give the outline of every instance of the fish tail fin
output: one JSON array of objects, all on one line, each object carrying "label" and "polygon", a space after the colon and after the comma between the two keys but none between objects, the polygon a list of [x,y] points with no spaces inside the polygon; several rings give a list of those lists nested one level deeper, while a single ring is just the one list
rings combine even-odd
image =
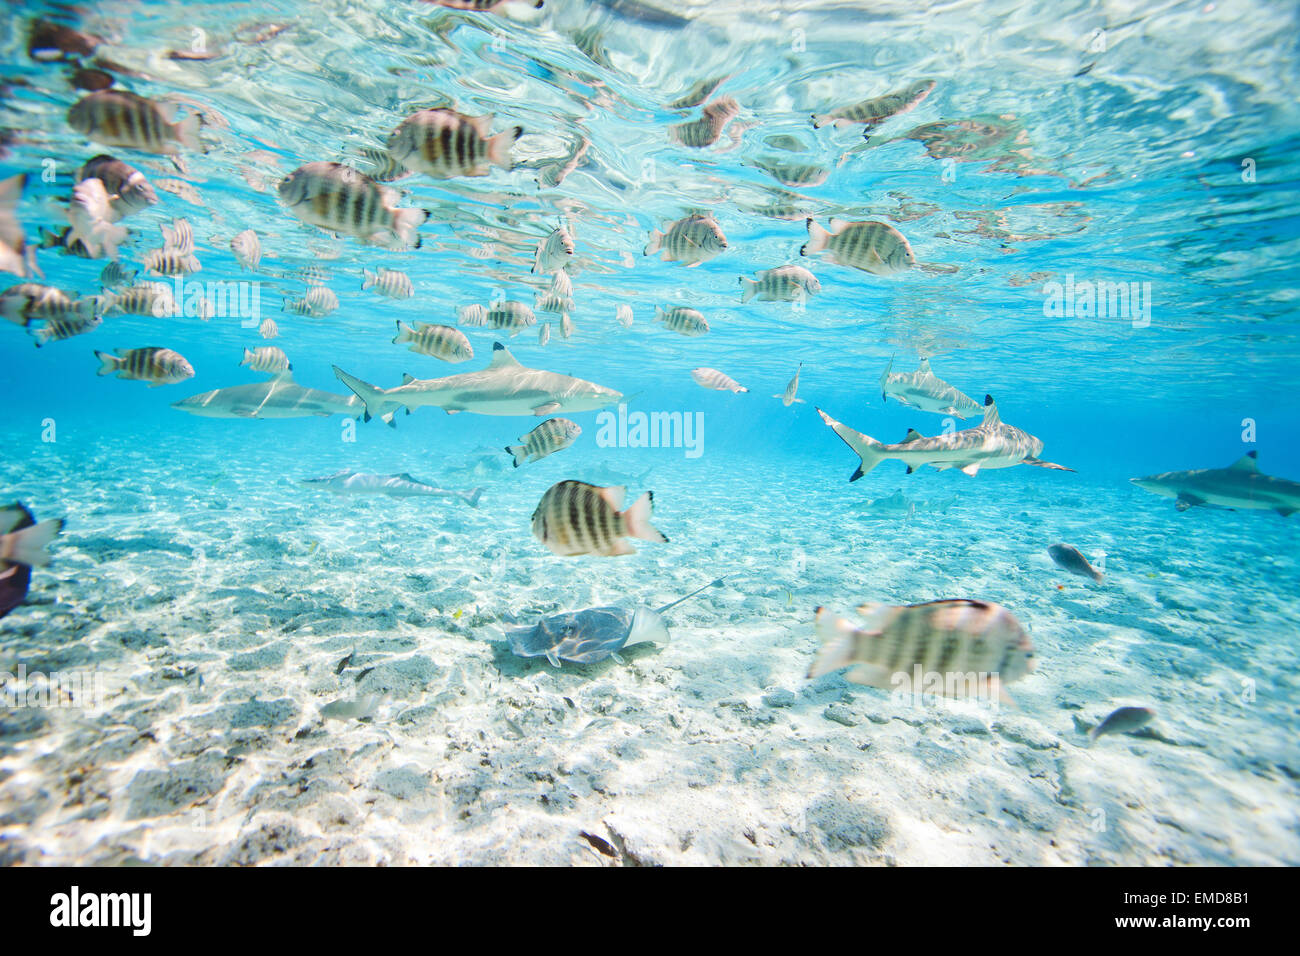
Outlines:
[{"label": "fish tail fin", "polygon": [[425,222],[429,216],[429,211],[421,208],[405,208],[394,210],[392,230],[402,243],[409,245],[418,240],[415,234],[416,228]]},{"label": "fish tail fin", "polygon": [[836,433],[861,459],[860,466],[848,480],[856,481],[886,458],[880,451],[882,444],[869,436],[858,432],[833,419],[818,407],[818,413],[826,424],[833,429]]},{"label": "fish tail fin", "polygon": [[377,280],[377,273],[373,273],[363,268],[363,283],[361,287],[363,291],[367,290],[373,286]]},{"label": "fish tail fin", "polygon": [[242,366],[251,365],[253,354],[251,350],[247,348],[243,348],[243,356],[240,365]]},{"label": "fish tail fin", "polygon": [[187,116],[175,126],[176,136],[181,145],[192,150],[203,152],[204,148],[198,134],[201,123],[200,114],[196,112]]},{"label": "fish tail fin", "polygon": [[511,154],[511,148],[523,132],[523,127],[517,126],[510,130],[488,138],[487,143],[487,156],[489,163],[508,169],[513,166]]},{"label": "fish tail fin", "polygon": [[759,284],[758,281],[745,277],[741,277],[740,282],[742,289],[741,303],[749,302],[757,292]]},{"label": "fish tail fin", "polygon": [[60,518],[46,520],[12,533],[12,554],[8,560],[31,567],[45,566],[51,558],[45,549],[60,532],[64,524],[64,520]]},{"label": "fish tail fin", "polygon": [[836,617],[824,607],[818,607],[815,612],[814,632],[823,642],[810,666],[807,677],[813,678],[850,665],[853,661],[853,639],[854,629],[848,621]]},{"label": "fish tail fin", "polygon": [[668,314],[665,310],[658,306],[656,306],[653,321],[658,322],[665,320]]},{"label": "fish tail fin", "polygon": [[521,445],[506,446],[505,450],[512,456],[515,469],[527,460],[528,454],[527,449]]},{"label": "fish tail fin", "polygon": [[336,366],[332,366],[336,377],[360,398],[365,408],[366,420],[372,417],[383,417],[385,421],[389,421],[392,414],[397,409],[397,403],[385,399],[385,390],[372,385],[345,372]]},{"label": "fish tail fin", "polygon": [[656,229],[651,232],[649,241],[644,250],[643,255],[651,255],[661,250],[664,234],[660,230]]},{"label": "fish tail fin", "polygon": [[95,354],[101,363],[96,375],[102,376],[111,374],[117,370],[123,362],[118,356],[110,353],[96,350]]},{"label": "fish tail fin", "polygon": [[403,324],[400,320],[396,320],[397,333],[395,337],[392,341],[393,344],[400,344],[412,341],[413,335],[413,330]]},{"label": "fish tail fin", "polygon": [[812,216],[807,219],[808,241],[801,247],[800,254],[806,256],[824,250],[827,246],[832,235],[829,231],[817,224]]},{"label": "fish tail fin", "polygon": [[828,123],[833,122],[834,118],[828,114],[813,114],[811,118],[813,127],[816,128],[820,128]]},{"label": "fish tail fin", "polygon": [[650,541],[665,542],[669,540],[650,524],[650,519],[652,511],[653,492],[647,491],[630,507],[623,514],[627,532],[630,536]]}]

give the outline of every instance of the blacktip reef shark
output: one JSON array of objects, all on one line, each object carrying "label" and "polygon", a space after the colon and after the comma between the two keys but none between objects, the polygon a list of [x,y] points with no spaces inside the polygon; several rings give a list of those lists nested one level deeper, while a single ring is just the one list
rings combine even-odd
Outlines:
[{"label": "blacktip reef shark", "polygon": [[561,374],[522,366],[500,342],[495,342],[490,363],[485,369],[433,379],[419,380],[407,374],[401,386],[385,389],[371,385],[333,366],[336,375],[366,406],[366,417],[390,415],[404,405],[408,411],[424,406],[441,407],[449,413],[465,412],[503,416],[544,416],[559,412],[576,412],[593,410],[619,402],[624,397],[621,393],[591,382]]},{"label": "blacktip reef shark", "polygon": [[1130,480],[1141,488],[1159,495],[1176,498],[1175,508],[1181,512],[1197,505],[1275,511],[1285,518],[1300,509],[1300,482],[1268,475],[1259,472],[1256,451],[1252,450],[1228,468],[1206,469],[1164,473]]},{"label": "blacktip reef shark", "polygon": [[917,371],[912,373],[892,373],[893,358],[880,379],[882,400],[886,402],[891,395],[902,405],[940,414],[952,415],[963,420],[982,411],[982,407],[975,401],[932,373],[928,359],[921,358]]},{"label": "blacktip reef shark", "polygon": [[309,487],[328,491],[338,495],[353,495],[376,494],[398,497],[415,497],[419,496],[456,498],[464,501],[472,507],[477,507],[483,488],[475,488],[468,492],[449,490],[436,487],[416,479],[407,473],[388,475],[368,474],[345,469],[332,475],[309,479],[300,479],[299,484]]},{"label": "blacktip reef shark", "polygon": [[[301,386],[294,382],[291,373],[287,372],[264,381],[216,389],[173,403],[172,407],[201,417],[279,419],[319,416],[343,415],[356,418],[365,414],[364,403],[354,395],[342,395]],[[391,412],[383,418],[391,426],[396,427]]]},{"label": "blacktip reef shark", "polygon": [[819,416],[860,456],[861,464],[848,480],[855,481],[884,460],[897,459],[907,464],[909,473],[926,464],[940,470],[955,468],[972,477],[981,469],[1005,468],[1023,464],[1068,471],[1073,469],[1036,458],[1043,448],[1042,440],[1001,421],[996,405],[991,396],[986,396],[983,420],[979,426],[933,437],[925,437],[910,428],[903,441],[896,444],[885,444],[843,425],[818,408]]}]

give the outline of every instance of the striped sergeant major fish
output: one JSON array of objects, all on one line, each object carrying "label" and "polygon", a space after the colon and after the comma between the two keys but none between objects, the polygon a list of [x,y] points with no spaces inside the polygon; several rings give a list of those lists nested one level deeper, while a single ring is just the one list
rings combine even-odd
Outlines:
[{"label": "striped sergeant major fish", "polygon": [[715,257],[727,248],[727,240],[716,220],[711,214],[692,214],[668,225],[665,231],[653,230],[643,254],[647,256],[662,251],[662,261],[682,261],[689,269]]},{"label": "striped sergeant major fish", "polygon": [[145,347],[125,350],[118,355],[100,351],[94,353],[101,363],[97,373],[101,376],[115,374],[121,379],[150,382],[150,388],[175,383],[193,377],[194,369],[184,357],[173,350],[160,347]]},{"label": "striped sergeant major fish", "polygon": [[758,272],[758,279],[740,278],[742,289],[741,303],[747,302],[756,297],[761,301],[803,301],[821,291],[820,283],[812,273],[803,267],[792,265],[784,265],[775,268]]},{"label": "striped sergeant major fish", "polygon": [[858,123],[865,124],[864,136],[868,134],[877,126],[892,117],[909,111],[921,103],[935,87],[935,81],[926,79],[914,83],[902,89],[824,114],[814,114],[812,118],[813,127],[819,128],[830,123],[840,127]]},{"label": "striped sergeant major fish", "polygon": [[363,269],[363,279],[362,290],[374,289],[381,294],[390,298],[400,299],[411,298],[415,292],[413,282],[404,272],[380,267],[374,272]]},{"label": "striped sergeant major fish", "polygon": [[851,222],[832,218],[829,231],[818,225],[810,216],[806,221],[810,239],[801,247],[800,254],[806,257],[826,249],[833,262],[881,276],[889,276],[909,269],[916,265],[914,254],[905,237],[890,225],[873,221]]},{"label": "striped sergeant major fish", "polygon": [[275,375],[292,371],[292,365],[287,355],[282,349],[272,346],[264,346],[254,349],[244,348],[241,365],[253,371]]},{"label": "striped sergeant major fish", "polygon": [[710,330],[708,322],[700,312],[690,308],[677,306],[666,311],[660,307],[656,307],[654,321],[663,323],[666,328],[685,336],[697,336],[705,334]]},{"label": "striped sergeant major fish", "polygon": [[158,202],[157,193],[142,173],[128,164],[107,154],[100,154],[87,161],[77,173],[77,182],[93,178],[101,180],[110,198],[110,209],[109,218],[115,222]]},{"label": "striped sergeant major fish", "polygon": [[680,145],[692,148],[705,148],[717,142],[729,122],[739,115],[740,107],[737,101],[729,96],[724,96],[702,107],[700,118],[670,127],[668,133],[670,139]]},{"label": "striped sergeant major fish", "polygon": [[[976,600],[954,599],[899,606],[867,604],[858,608],[861,624],[834,615],[823,606],[815,609],[814,632],[823,642],[806,675],[811,679],[848,666],[853,668],[844,676],[854,683],[891,690],[909,687],[915,694],[929,689],[946,696],[982,696],[1011,702],[1003,686],[1031,673],[1037,665],[1031,638],[1012,613],[999,605]],[[913,681],[919,672],[923,681],[919,688]],[[943,680],[932,682],[930,678],[936,675]]]},{"label": "striped sergeant major fish", "polygon": [[601,487],[574,480],[566,480],[557,483],[544,493],[532,517],[532,529],[535,536],[555,554],[562,556],[594,555],[617,556],[637,553],[623,538],[632,537],[658,542],[668,541],[650,522],[654,493],[648,490],[629,508],[621,511],[626,490],[622,487]]},{"label": "striped sergeant major fish", "polygon": [[288,175],[278,186],[279,195],[295,215],[306,223],[340,234],[350,235],[364,241],[386,246],[420,246],[415,230],[431,214],[425,209],[395,207],[400,198],[396,190],[378,183],[353,168],[335,162],[317,161],[300,167]]},{"label": "striped sergeant major fish", "polygon": [[424,173],[434,178],[445,179],[460,176],[486,176],[492,164],[508,169],[512,166],[511,147],[524,131],[520,125],[498,135],[491,135],[493,115],[471,117],[446,108],[420,110],[403,120],[388,138],[387,149],[393,160],[408,169]]},{"label": "striped sergeant major fish", "polygon": [[410,351],[436,358],[452,363],[459,363],[473,358],[473,348],[465,334],[452,327],[438,324],[418,323],[412,328],[396,319],[397,333],[391,343],[396,344],[408,344]]},{"label": "striped sergeant major fish", "polygon": [[171,122],[175,110],[139,95],[124,90],[108,89],[91,93],[72,106],[67,114],[70,127],[103,145],[128,147],[156,154],[176,154],[181,147],[202,151],[203,146],[198,136],[200,117],[198,113],[192,113],[179,122]]},{"label": "striped sergeant major fish", "polygon": [[519,439],[520,445],[507,446],[504,450],[512,456],[515,469],[525,462],[535,462],[556,452],[571,446],[581,434],[582,430],[578,424],[569,419],[557,417],[543,422]]},{"label": "striped sergeant major fish", "polygon": [[957,468],[970,477],[982,469],[1004,468],[1024,464],[1065,471],[1074,470],[1061,465],[1041,460],[1036,456],[1044,449],[1042,440],[1001,421],[996,405],[991,396],[986,396],[983,420],[979,426],[932,437],[925,437],[910,428],[903,441],[896,444],[884,444],[833,419],[819,408],[818,414],[860,458],[861,462],[849,480],[856,481],[883,461],[893,459],[905,462],[909,473],[926,464],[939,470]]}]

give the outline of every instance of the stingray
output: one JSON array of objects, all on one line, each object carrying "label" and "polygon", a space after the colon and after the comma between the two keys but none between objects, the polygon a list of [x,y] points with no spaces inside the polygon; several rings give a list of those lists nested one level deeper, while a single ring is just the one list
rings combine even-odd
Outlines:
[{"label": "stingray", "polygon": [[664,612],[709,588],[722,585],[723,579],[719,578],[681,598],[657,609],[608,606],[558,614],[545,618],[532,627],[515,628],[507,634],[513,653],[521,657],[545,656],[553,666],[560,667],[562,659],[579,663],[593,663],[612,657],[617,663],[624,663],[618,652],[627,646],[644,642],[667,643],[671,637],[662,616]]}]

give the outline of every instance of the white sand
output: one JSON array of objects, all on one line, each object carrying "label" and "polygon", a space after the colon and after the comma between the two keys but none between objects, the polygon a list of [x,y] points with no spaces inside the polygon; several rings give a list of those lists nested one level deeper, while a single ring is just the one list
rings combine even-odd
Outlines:
[{"label": "white sand", "polygon": [[[672,540],[625,559],[556,559],[528,534],[529,514],[548,484],[585,471],[564,453],[527,469],[461,474],[408,460],[367,467],[329,447],[263,443],[241,462],[224,462],[188,446],[144,448],[108,438],[79,450],[50,448],[0,469],[10,496],[69,519],[51,568],[35,572],[30,602],[0,623],[0,671],[98,670],[113,694],[101,714],[70,707],[6,709],[0,725],[0,858],[10,863],[756,864],[1300,864],[1295,693],[1300,571],[1294,523],[1270,513],[1188,512],[1131,486],[1025,468],[969,479],[955,473],[912,476],[885,466],[852,487],[844,481],[853,462],[754,461],[660,453],[625,468],[655,467],[656,523]],[[833,674],[808,682],[813,606],[977,596],[1011,607],[1035,636],[1041,668],[1010,688],[1019,709],[965,701],[912,706]],[[627,663],[552,666],[511,656],[501,629],[553,611],[623,601],[659,606],[727,571],[729,582],[670,612],[672,643],[627,649]],[[355,466],[487,490],[477,511],[446,500],[337,500],[284,481]],[[902,489],[925,500],[960,495],[946,514],[921,513],[908,522],[865,518],[846,505]],[[1107,552],[1108,583],[1098,587],[1054,569],[1043,549],[1056,539]],[[1160,717],[1142,734],[1104,737],[1090,750],[1081,729],[1123,703],[1153,705]],[[323,721],[322,705],[367,693],[382,695],[371,718]]]}]

